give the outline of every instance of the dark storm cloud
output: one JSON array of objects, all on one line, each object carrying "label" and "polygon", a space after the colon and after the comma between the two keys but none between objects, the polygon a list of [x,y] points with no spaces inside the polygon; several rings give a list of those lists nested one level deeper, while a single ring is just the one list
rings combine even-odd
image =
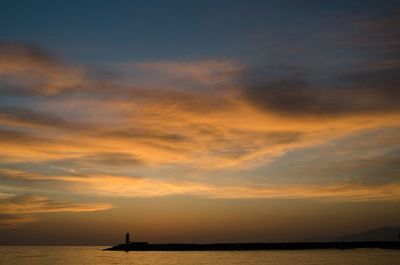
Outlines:
[{"label": "dark storm cloud", "polygon": [[239,81],[244,88],[242,90],[244,98],[256,106],[262,109],[284,115],[293,116],[324,116],[331,117],[358,114],[374,114],[388,112],[398,112],[400,108],[399,102],[400,98],[400,34],[398,28],[400,21],[398,16],[391,16],[386,18],[356,23],[352,26],[362,32],[350,42],[348,49],[358,53],[362,52],[365,56],[350,68],[346,65],[342,65],[344,70],[330,73],[329,81],[322,81],[315,78],[318,67],[310,68],[295,66],[289,66],[273,65],[248,69],[241,74]]},{"label": "dark storm cloud", "polygon": [[243,89],[243,93],[244,97],[256,106],[269,111],[275,112],[279,114],[293,116],[339,116],[355,114],[363,114],[376,113],[400,110],[399,102],[400,98],[399,82],[396,76],[400,76],[400,69],[391,69],[393,70],[382,72],[374,72],[370,74],[367,72],[361,72],[343,75],[342,79],[347,82],[335,88],[318,87],[310,84],[305,80],[297,77],[288,76],[287,78],[278,80],[272,80],[262,85],[254,86],[250,86]]}]

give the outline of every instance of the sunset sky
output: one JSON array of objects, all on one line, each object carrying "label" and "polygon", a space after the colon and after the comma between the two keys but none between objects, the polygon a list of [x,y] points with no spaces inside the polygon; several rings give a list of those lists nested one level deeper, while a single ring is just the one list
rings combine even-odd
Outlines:
[{"label": "sunset sky", "polygon": [[385,226],[400,226],[400,1],[294,1],[35,1],[1,0],[0,12],[0,244],[114,244],[122,241],[124,233],[130,231],[135,240],[155,242],[272,242],[334,236]]}]

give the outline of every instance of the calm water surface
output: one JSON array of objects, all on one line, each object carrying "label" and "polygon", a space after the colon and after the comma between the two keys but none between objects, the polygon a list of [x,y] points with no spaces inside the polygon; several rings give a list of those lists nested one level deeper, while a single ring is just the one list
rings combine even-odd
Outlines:
[{"label": "calm water surface", "polygon": [[160,252],[156,251],[152,252],[123,252],[101,251],[102,247],[45,247],[41,246],[17,247],[0,246],[0,264],[15,265],[65,265],[82,265],[129,264],[143,265],[202,264],[241,265],[245,264],[258,265],[264,264],[291,265],[316,264],[320,265],[324,264],[357,265],[361,264],[366,265],[400,265],[400,251],[394,250],[367,249],[353,250],[313,250],[291,251],[232,251],[210,252],[206,251],[202,252]]}]

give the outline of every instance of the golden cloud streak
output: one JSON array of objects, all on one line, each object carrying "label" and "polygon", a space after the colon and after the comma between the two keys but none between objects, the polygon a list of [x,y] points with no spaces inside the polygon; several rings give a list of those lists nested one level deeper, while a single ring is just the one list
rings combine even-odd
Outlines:
[{"label": "golden cloud streak", "polygon": [[38,218],[32,215],[40,213],[47,213],[66,212],[73,213],[103,211],[113,208],[112,204],[104,203],[74,203],[55,201],[47,197],[38,195],[16,195],[4,194],[0,199],[0,227],[11,228],[18,228],[23,225],[38,221]]},{"label": "golden cloud streak", "polygon": [[250,185],[246,184],[230,185],[214,185],[207,183],[188,181],[168,181],[157,179],[139,177],[109,176],[62,176],[52,177],[36,175],[24,176],[25,179],[42,180],[57,180],[66,184],[65,189],[72,192],[94,195],[132,197],[149,197],[172,196],[195,196],[207,198],[234,199],[249,199],[253,198],[278,199],[317,199],[340,200],[352,200],[356,201],[365,200],[400,200],[400,183],[381,184],[369,185],[357,183],[330,183],[314,185],[306,185],[302,184],[294,185]]},{"label": "golden cloud streak", "polygon": [[24,214],[39,213],[62,212],[89,212],[106,210],[112,208],[112,205],[104,203],[75,203],[59,202],[53,201],[48,198],[43,196],[31,195],[24,195],[22,196],[15,196],[4,199],[1,200],[0,208],[0,212],[7,214]]},{"label": "golden cloud streak", "polygon": [[[5,138],[0,140],[5,148],[3,155],[13,161],[43,161],[72,158],[117,150],[122,153],[140,158],[145,163],[150,165],[171,163],[206,168],[238,167],[266,162],[291,150],[327,143],[331,140],[364,130],[396,126],[400,114],[389,114],[382,116],[352,116],[329,120],[311,119],[307,121],[301,121],[289,118],[281,118],[261,112],[241,102],[236,108],[209,114],[192,113],[177,109],[167,109],[161,112],[157,111],[147,111],[139,115],[129,116],[115,120],[111,130],[110,125],[98,123],[88,129],[54,128],[45,129],[46,135],[41,134],[39,139],[34,138],[43,128],[34,128],[29,131],[32,138]],[[90,102],[94,109],[101,109],[105,106],[101,102]],[[119,102],[107,102],[108,107],[118,109]],[[141,107],[134,104],[131,107],[131,112]],[[4,123],[0,119],[0,124],[11,126],[9,122]],[[20,128],[22,121],[15,127]],[[134,120],[135,127],[130,127]]]},{"label": "golden cloud streak", "polygon": [[17,228],[22,225],[32,223],[37,221],[38,219],[34,217],[28,216],[21,216],[5,215],[7,216],[0,217],[0,228],[3,227],[8,228],[6,229],[13,228]]}]

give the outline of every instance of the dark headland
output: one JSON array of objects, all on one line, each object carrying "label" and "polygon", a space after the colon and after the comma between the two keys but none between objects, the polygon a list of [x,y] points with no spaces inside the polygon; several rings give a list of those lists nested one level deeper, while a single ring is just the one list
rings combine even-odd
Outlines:
[{"label": "dark headland", "polygon": [[129,233],[126,236],[126,241],[124,244],[120,244],[103,250],[116,251],[237,251],[260,250],[294,250],[327,249],[349,249],[370,248],[393,249],[400,249],[400,241],[368,241],[346,242],[299,242],[267,243],[223,243],[201,244],[170,243],[162,244],[153,244],[145,242],[129,242]]},{"label": "dark headland", "polygon": [[346,249],[369,248],[394,249],[400,249],[400,245],[398,242],[388,241],[383,241],[379,242],[308,242],[300,243],[302,242],[294,243],[227,243],[205,244],[184,244],[178,243],[156,244],[152,244],[141,242],[136,243],[134,242],[128,245],[122,244],[110,248],[104,249],[111,251],[226,251],[233,250],[237,251],[252,250],[295,250],[318,249]]}]

